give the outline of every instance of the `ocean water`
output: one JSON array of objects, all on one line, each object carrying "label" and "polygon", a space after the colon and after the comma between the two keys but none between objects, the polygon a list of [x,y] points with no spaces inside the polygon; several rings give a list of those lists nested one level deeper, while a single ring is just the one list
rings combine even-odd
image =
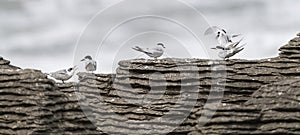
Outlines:
[{"label": "ocean water", "polygon": [[[76,47],[77,42],[92,18],[100,11],[105,9],[121,1],[119,0],[62,0],[28,0],[24,1],[18,0],[2,0],[0,3],[0,55],[13,62],[11,63],[22,68],[33,68],[48,72],[70,67],[82,56],[89,53],[84,48]],[[244,51],[234,57],[244,59],[260,59],[278,56],[278,47],[284,45],[300,31],[300,1],[296,0],[275,0],[271,1],[259,0],[181,0],[185,3],[188,4],[199,11],[205,18],[209,25],[216,25],[221,27],[232,33],[238,33],[243,35],[247,44]],[[117,39],[124,39],[127,34],[136,32],[151,26],[161,25],[157,28],[160,28],[174,33],[178,39],[187,42],[183,44],[189,44],[189,38],[175,26],[153,20],[149,20],[145,19],[136,24],[125,24],[120,30],[109,35],[106,46],[100,47],[100,51],[90,50],[93,56],[97,58],[99,68],[97,72],[114,72],[118,61],[123,59],[140,58],[148,58],[145,56],[137,53],[130,50],[130,46],[134,46],[137,42],[128,38],[126,45]],[[190,46],[181,47],[179,42],[173,42],[170,35],[159,37],[154,33],[150,32],[136,37],[136,40],[139,39],[139,45],[149,47],[155,43],[157,39],[165,39],[166,45],[169,49],[164,57],[202,57],[193,55],[191,56],[187,53],[191,50],[198,50]],[[177,15],[190,22],[193,26],[202,25],[196,23],[195,19],[186,9],[178,8],[158,10],[156,12],[172,16]],[[121,17],[123,12],[128,12],[138,7],[138,5],[130,5],[116,10],[113,16],[107,16],[102,18],[106,25],[97,27],[95,29],[103,28],[107,25]],[[87,49],[90,44],[98,45],[96,41],[86,42]],[[154,5],[149,5],[149,10],[154,10],[158,7]],[[97,32],[90,37],[97,37]],[[112,46],[117,43],[121,46]],[[83,52],[79,55],[75,52]]]}]

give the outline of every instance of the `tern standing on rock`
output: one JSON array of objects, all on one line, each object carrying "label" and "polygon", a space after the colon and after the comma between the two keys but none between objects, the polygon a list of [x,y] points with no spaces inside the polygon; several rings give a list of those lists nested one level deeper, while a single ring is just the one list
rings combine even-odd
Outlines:
[{"label": "tern standing on rock", "polygon": [[94,61],[90,55],[88,55],[84,57],[84,59],[80,60],[85,62],[85,67],[86,71],[91,72],[92,72],[96,71],[97,67],[97,62],[95,60]]},{"label": "tern standing on rock", "polygon": [[55,79],[57,80],[61,80],[62,82],[63,83],[71,78],[74,74],[77,69],[77,66],[74,66],[74,67],[67,69],[60,70],[55,72],[53,72],[49,74],[47,75],[49,75]]},{"label": "tern standing on rock", "polygon": [[142,48],[138,46],[133,47],[132,49],[136,50],[137,51],[142,52],[149,56],[150,57],[154,58],[155,60],[161,56],[163,55],[165,46],[164,45],[163,43],[159,43],[158,42],[157,47],[149,49],[150,48]]}]

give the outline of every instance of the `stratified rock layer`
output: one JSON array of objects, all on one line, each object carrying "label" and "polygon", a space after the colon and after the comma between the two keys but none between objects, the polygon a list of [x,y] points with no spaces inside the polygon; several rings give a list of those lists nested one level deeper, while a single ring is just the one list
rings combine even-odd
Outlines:
[{"label": "stratified rock layer", "polygon": [[300,37],[296,37],[280,49],[279,57],[259,60],[232,60],[226,61],[195,59],[173,59],[147,60],[141,59],[120,61],[116,74],[98,74],[78,73],[79,83],[56,84],[53,80],[48,80],[46,75],[36,70],[25,70],[9,65],[9,61],[0,58],[0,104],[1,108],[0,113],[0,134],[105,134],[156,134],[160,133],[179,134],[300,134],[300,90]]},{"label": "stratified rock layer", "polygon": [[45,108],[45,102],[51,102],[46,98],[46,94],[53,89],[54,83],[50,80],[46,79],[45,75],[39,71],[34,70],[6,69],[0,69],[0,104],[1,108],[0,113],[0,134],[31,134],[43,132],[50,131],[48,125],[51,121],[52,113],[46,106]]},{"label": "stratified rock layer", "polygon": [[73,83],[61,84],[55,84],[55,82],[47,78],[45,74],[37,70],[24,69],[25,70],[9,65],[9,61],[1,59],[0,80],[0,134],[17,134],[21,135],[32,134],[98,134],[102,132],[96,130],[96,128],[86,117],[79,105],[75,93],[75,88]]},{"label": "stratified rock layer", "polygon": [[10,65],[10,61],[6,60],[2,57],[0,55],[0,69],[20,69],[20,68]]}]

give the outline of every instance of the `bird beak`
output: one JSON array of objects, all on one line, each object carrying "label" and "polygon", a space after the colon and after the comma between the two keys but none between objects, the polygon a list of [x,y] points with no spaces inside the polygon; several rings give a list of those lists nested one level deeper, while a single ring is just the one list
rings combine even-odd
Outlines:
[{"label": "bird beak", "polygon": [[216,46],[216,49],[220,49],[225,50],[225,48],[220,46]]},{"label": "bird beak", "polygon": [[85,61],[85,59],[80,60],[83,61]]},{"label": "bird beak", "polygon": [[216,50],[218,48],[210,48]]}]

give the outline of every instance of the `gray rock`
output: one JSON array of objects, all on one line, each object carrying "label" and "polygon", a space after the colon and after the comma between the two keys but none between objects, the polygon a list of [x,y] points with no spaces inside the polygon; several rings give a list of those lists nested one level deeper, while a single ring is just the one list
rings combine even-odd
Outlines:
[{"label": "gray rock", "polygon": [[[10,65],[9,61],[0,57],[0,134],[104,134],[105,130],[109,130],[113,134],[156,134],[150,129],[155,128],[163,131],[168,128],[175,128],[170,134],[292,134],[300,134],[300,105],[299,93],[300,83],[300,38],[296,37],[280,49],[279,57],[259,60],[234,60],[224,61],[197,59],[179,59],[171,58],[155,60],[149,60],[141,59],[120,61],[116,74],[98,74],[78,73],[80,83],[57,84],[43,73],[37,70],[23,69]],[[210,118],[210,113],[216,111],[215,115],[204,126],[198,123],[200,118]],[[158,119],[168,114],[170,112],[174,116],[156,123],[150,120]],[[217,108],[206,107],[207,103],[214,103],[220,101]],[[180,125],[176,125],[178,117],[186,115]]]}]

